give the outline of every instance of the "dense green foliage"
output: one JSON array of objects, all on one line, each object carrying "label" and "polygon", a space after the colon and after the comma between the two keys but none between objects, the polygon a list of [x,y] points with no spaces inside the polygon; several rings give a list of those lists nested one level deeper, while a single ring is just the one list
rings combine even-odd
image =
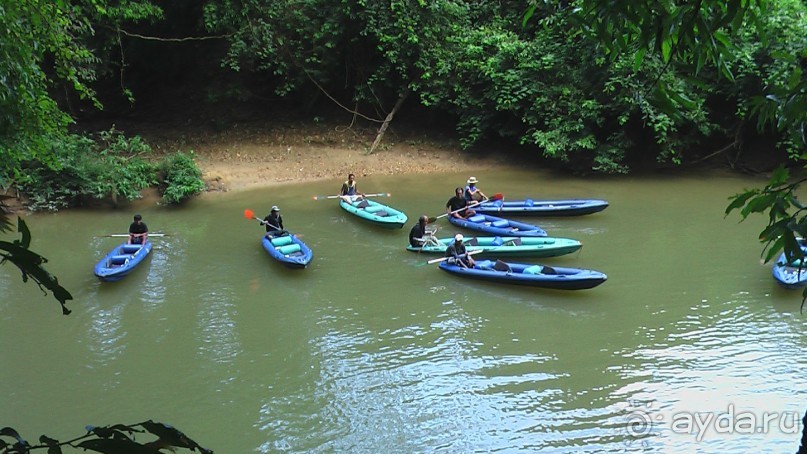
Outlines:
[{"label": "dense green foliage", "polygon": [[[23,438],[17,431],[10,427],[0,428],[0,454],[27,454],[33,451],[45,450],[49,453],[62,453],[64,449],[69,447],[76,451],[84,452],[89,451],[110,454],[114,453],[119,454],[127,453],[156,454],[161,453],[165,449],[175,452],[179,448],[204,454],[213,454],[212,450],[203,447],[180,431],[169,425],[149,420],[140,423],[127,425],[121,424],[100,427],[86,426],[86,434],[67,441],[60,441],[44,435],[39,437],[39,444],[33,445]],[[145,442],[136,440],[137,436],[143,437],[145,435],[151,436],[151,441]]]},{"label": "dense green foliage", "polygon": [[201,178],[202,175],[200,170],[195,163],[192,152],[188,154],[182,153],[176,153],[168,157],[159,165],[163,190],[163,200],[169,204],[176,204],[198,193],[204,191],[205,185]]}]

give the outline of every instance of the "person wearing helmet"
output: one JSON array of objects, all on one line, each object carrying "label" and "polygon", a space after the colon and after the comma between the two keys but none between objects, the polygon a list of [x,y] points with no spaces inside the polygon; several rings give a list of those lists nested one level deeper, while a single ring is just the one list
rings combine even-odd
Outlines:
[{"label": "person wearing helmet", "polygon": [[467,252],[465,246],[462,242],[464,237],[462,236],[464,235],[457,233],[454,238],[455,241],[446,249],[445,256],[448,257],[448,262],[466,268],[474,268],[475,262],[471,256]]},{"label": "person wearing helmet", "polygon": [[272,206],[270,213],[260,222],[263,226],[264,224],[266,228],[267,235],[275,237],[278,236],[282,236],[288,234],[283,225],[283,220],[279,213],[280,209],[276,206]]},{"label": "person wearing helmet", "polygon": [[465,199],[470,202],[474,201],[481,202],[488,200],[488,197],[480,190],[476,186],[478,180],[473,175],[467,180],[467,184],[465,188],[464,195]]}]

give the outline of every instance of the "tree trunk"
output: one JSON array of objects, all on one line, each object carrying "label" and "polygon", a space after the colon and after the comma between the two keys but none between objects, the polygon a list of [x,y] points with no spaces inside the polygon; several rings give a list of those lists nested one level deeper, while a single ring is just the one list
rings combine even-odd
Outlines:
[{"label": "tree trunk", "polygon": [[394,116],[400,108],[405,100],[408,96],[410,92],[408,88],[403,92],[401,93],[395,105],[383,122],[371,147],[367,154],[372,154],[381,142],[386,131],[388,127]]}]

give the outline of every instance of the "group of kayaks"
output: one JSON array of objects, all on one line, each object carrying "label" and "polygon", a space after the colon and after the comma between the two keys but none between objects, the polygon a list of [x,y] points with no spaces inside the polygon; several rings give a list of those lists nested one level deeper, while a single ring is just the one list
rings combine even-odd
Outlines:
[{"label": "group of kayaks", "polygon": [[[449,223],[474,232],[479,236],[470,236],[462,240],[469,254],[478,255],[474,268],[466,268],[444,261],[438,266],[443,270],[459,276],[482,280],[559,289],[585,289],[594,287],[606,281],[607,276],[599,271],[534,264],[515,263],[501,260],[516,257],[548,258],[573,253],[582,248],[582,243],[573,239],[549,237],[540,226],[501,217],[495,215],[522,216],[577,216],[595,213],[607,209],[608,203],[601,200],[572,200],[538,201],[528,199],[513,201],[493,200],[474,206],[476,214],[466,219],[449,216]],[[151,242],[147,241],[142,245],[121,244],[108,253],[94,268],[95,275],[103,281],[111,282],[121,280],[140,264],[152,250]],[[382,228],[401,229],[408,221],[406,213],[367,197],[361,198],[339,198],[340,208],[365,221]],[[268,234],[261,237],[261,245],[273,259],[290,268],[302,269],[307,267],[313,259],[313,251],[296,235],[287,233],[279,236]],[[454,238],[432,238],[422,247],[407,246],[407,250],[420,253],[443,255]]]}]

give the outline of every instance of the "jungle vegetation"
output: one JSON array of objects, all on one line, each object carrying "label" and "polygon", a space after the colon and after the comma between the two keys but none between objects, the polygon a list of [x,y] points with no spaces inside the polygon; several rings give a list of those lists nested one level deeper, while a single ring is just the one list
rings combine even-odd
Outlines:
[{"label": "jungle vegetation", "polygon": [[[57,209],[81,204],[92,198],[132,199],[146,186],[160,186],[168,203],[177,203],[204,189],[191,152],[157,157],[142,139],[111,129],[91,130],[88,119],[123,115],[146,101],[192,99],[212,104],[255,103],[292,105],[308,118],[317,119],[324,106],[337,106],[349,122],[363,122],[379,128],[372,152],[395,119],[419,117],[453,131],[465,149],[487,141],[514,144],[560,168],[583,173],[625,174],[638,166],[682,167],[716,159],[734,168],[750,153],[764,156],[767,171],[779,165],[766,188],[752,188],[731,198],[725,214],[738,210],[743,218],[757,212],[769,215],[769,224],[760,237],[768,260],[783,248],[796,259],[802,255],[794,238],[807,236],[807,207],[794,196],[803,180],[790,176],[806,164],[807,6],[802,0],[676,0],[654,1],[566,0],[554,1],[368,0],[203,0],[150,1],[146,0],[0,0],[0,187],[17,189],[28,197],[31,209]],[[0,263],[10,262],[63,304],[73,297],[42,267],[46,260],[30,249],[31,235],[21,218],[16,227],[21,239],[0,242]],[[91,433],[107,441],[88,441],[80,447],[101,452],[117,452],[110,445],[129,436],[131,426],[116,426]],[[7,427],[0,434],[13,440],[0,445],[2,452],[28,452],[24,439]],[[0,209],[0,234],[13,231],[10,215]],[[43,437],[40,447],[56,453],[61,443]],[[150,446],[139,452],[159,452],[160,446]],[[173,445],[197,449],[195,443]]]}]

